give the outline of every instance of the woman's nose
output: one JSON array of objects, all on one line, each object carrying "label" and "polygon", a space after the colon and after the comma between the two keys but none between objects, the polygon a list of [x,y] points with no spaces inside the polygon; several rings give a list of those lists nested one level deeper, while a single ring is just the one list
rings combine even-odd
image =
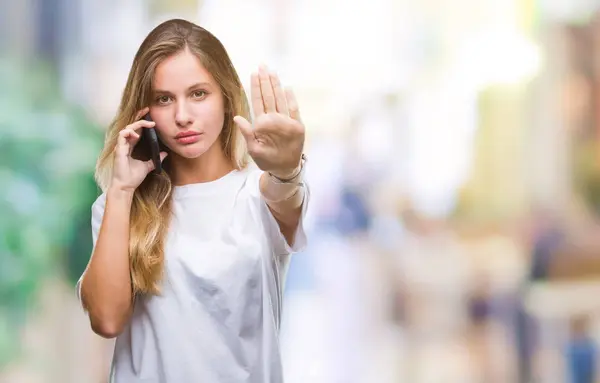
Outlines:
[{"label": "woman's nose", "polygon": [[187,105],[185,102],[181,102],[177,104],[177,106],[175,118],[176,124],[179,126],[185,126],[191,123],[192,121],[191,115],[188,111]]}]

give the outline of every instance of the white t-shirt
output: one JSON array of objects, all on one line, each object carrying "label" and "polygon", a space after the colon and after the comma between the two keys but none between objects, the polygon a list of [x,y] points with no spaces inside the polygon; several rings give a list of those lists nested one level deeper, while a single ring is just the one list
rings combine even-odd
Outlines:
[{"label": "white t-shirt", "polygon": [[[282,383],[283,377],[278,337],[282,310],[282,295],[290,254],[302,249],[307,242],[301,218],[292,248],[288,245],[259,191],[260,170],[253,166],[240,171],[234,171],[215,181],[175,187],[173,197],[173,217],[165,249],[165,276],[161,296],[141,296],[136,299],[130,322],[116,340],[110,378],[112,383],[185,383],[189,382],[224,383]],[[105,206],[105,195],[101,194],[92,207],[93,242],[95,246]],[[306,187],[302,213],[303,218],[308,205],[309,189]]]}]

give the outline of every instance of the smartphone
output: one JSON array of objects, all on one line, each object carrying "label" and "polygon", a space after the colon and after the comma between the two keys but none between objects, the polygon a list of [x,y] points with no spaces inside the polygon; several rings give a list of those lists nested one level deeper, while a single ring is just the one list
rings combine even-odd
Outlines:
[{"label": "smartphone", "polygon": [[[160,174],[162,171],[162,166],[160,158],[160,144],[155,128],[143,128],[143,138],[144,144],[148,145],[151,158],[153,162],[155,169],[152,171],[156,174]],[[152,121],[149,112],[142,118],[147,121]]]}]

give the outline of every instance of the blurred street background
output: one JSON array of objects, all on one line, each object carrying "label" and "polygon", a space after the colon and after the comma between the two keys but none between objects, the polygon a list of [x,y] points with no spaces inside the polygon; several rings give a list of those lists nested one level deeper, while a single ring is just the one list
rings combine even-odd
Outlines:
[{"label": "blurred street background", "polygon": [[62,0],[0,0],[0,383],[106,383],[113,343],[93,334],[73,289],[91,253],[90,206],[100,192],[92,176],[106,127],[114,115],[135,52],[146,34],[161,21],[180,16],[212,31],[227,48],[246,88],[251,74],[262,62],[272,67],[296,92],[307,129],[308,178],[313,192],[307,225],[311,245],[294,256],[288,273],[281,340],[287,383],[599,383],[600,311],[600,0]]}]

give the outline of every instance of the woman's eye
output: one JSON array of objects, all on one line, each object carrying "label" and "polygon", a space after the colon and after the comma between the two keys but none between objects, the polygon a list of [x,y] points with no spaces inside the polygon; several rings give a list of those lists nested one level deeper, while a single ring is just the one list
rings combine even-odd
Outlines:
[{"label": "woman's eye", "polygon": [[165,104],[169,102],[170,101],[170,97],[168,96],[161,96],[157,98],[157,102],[160,104]]},{"label": "woman's eye", "polygon": [[197,90],[192,93],[192,96],[195,98],[201,98],[205,97],[207,93],[205,91],[201,90]]}]

